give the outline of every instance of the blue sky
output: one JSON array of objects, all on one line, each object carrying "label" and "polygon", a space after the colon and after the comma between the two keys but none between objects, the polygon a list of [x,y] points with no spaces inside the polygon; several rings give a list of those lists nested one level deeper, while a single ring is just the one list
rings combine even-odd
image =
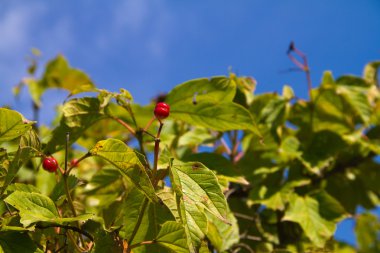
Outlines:
[{"label": "blue sky", "polygon": [[[26,57],[34,46],[42,51],[42,63],[62,52],[68,58],[72,66],[82,69],[88,73],[99,87],[115,91],[122,87],[130,91],[138,103],[147,103],[160,92],[166,92],[178,84],[193,78],[227,74],[230,68],[239,74],[252,76],[258,81],[257,92],[281,91],[283,84],[291,84],[298,97],[307,97],[305,77],[301,72],[285,72],[293,66],[285,54],[290,41],[295,41],[297,47],[307,54],[310,64],[313,83],[317,85],[324,70],[332,70],[335,76],[346,74],[360,75],[365,64],[380,57],[380,0],[343,0],[327,1],[277,0],[269,1],[247,0],[211,0],[207,1],[141,0],[116,1],[74,0],[59,1],[33,0],[0,0],[0,105],[8,104],[19,110],[27,117],[31,117],[30,101],[25,91],[17,101],[11,96],[11,88],[25,75]],[[43,98],[42,122],[49,123],[53,114],[53,106],[63,101],[66,94],[56,91],[49,91]],[[340,229],[340,237],[353,238]]]}]

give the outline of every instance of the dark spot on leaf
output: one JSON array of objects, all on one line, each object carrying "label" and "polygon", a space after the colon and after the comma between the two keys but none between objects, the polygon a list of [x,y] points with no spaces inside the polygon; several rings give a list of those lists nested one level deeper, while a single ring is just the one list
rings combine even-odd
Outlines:
[{"label": "dark spot on leaf", "polygon": [[199,163],[195,163],[192,165],[192,169],[195,170],[197,170],[201,168],[201,164]]},{"label": "dark spot on leaf", "polygon": [[196,91],[193,96],[193,100],[192,101],[193,105],[196,105],[197,104],[196,97],[198,94]]}]

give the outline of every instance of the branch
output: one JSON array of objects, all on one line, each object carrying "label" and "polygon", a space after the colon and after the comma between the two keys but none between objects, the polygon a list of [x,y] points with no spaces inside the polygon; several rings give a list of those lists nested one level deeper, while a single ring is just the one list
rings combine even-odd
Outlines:
[{"label": "branch", "polygon": [[92,235],[85,231],[77,227],[68,225],[53,224],[49,225],[42,225],[38,224],[37,223],[36,228],[41,229],[51,228],[54,227],[58,227],[74,231],[86,236],[87,237],[92,241],[94,241],[94,239]]}]

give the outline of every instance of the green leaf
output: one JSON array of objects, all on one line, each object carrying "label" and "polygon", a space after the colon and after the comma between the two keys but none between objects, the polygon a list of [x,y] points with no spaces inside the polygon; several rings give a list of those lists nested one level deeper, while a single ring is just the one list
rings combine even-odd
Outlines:
[{"label": "green leaf", "polygon": [[89,183],[85,186],[85,190],[87,194],[94,193],[97,191],[106,192],[109,190],[113,191],[114,190],[118,190],[113,188],[118,186],[120,191],[120,186],[117,182],[120,178],[121,180],[121,175],[118,169],[112,168],[102,168],[101,170],[97,171],[97,172],[91,179]]},{"label": "green leaf", "polygon": [[91,218],[94,216],[91,214],[86,214],[75,217],[69,218],[60,218],[58,212],[54,203],[50,198],[44,195],[35,192],[29,193],[27,192],[15,191],[7,197],[4,201],[11,205],[15,208],[19,210],[20,218],[21,216],[20,222],[26,227],[27,227],[34,223],[41,222],[45,222],[61,224],[81,220],[86,220]]},{"label": "green leaf", "polygon": [[207,214],[209,221],[208,226],[207,237],[211,242],[214,247],[219,251],[217,252],[223,252],[229,249],[233,245],[239,242],[239,228],[236,219],[231,211],[228,211],[227,217],[231,224],[227,224],[218,219],[214,215]]},{"label": "green leaf", "polygon": [[213,103],[204,101],[194,104],[196,105],[183,103],[173,108],[171,106],[171,116],[175,119],[181,120],[194,125],[208,128],[219,131],[238,130],[249,130],[260,136],[259,131],[249,111],[240,105],[232,102]]},{"label": "green leaf", "polygon": [[24,120],[22,115],[16,111],[4,108],[0,108],[0,142],[2,142],[9,141],[21,136],[22,135],[32,128],[32,122],[28,122]]},{"label": "green leaf", "polygon": [[277,167],[272,168],[261,168],[254,171],[255,177],[251,180],[256,183],[254,183],[249,195],[250,200],[249,201],[250,204],[261,204],[266,206],[267,208],[275,210],[284,210],[290,198],[293,194],[295,186],[301,186],[310,182],[306,180],[297,180],[291,181],[289,180],[283,183],[284,180],[283,175],[284,174],[283,170]]},{"label": "green leaf", "polygon": [[95,244],[94,253],[100,253],[119,252],[123,252],[123,248],[121,242],[116,239],[118,239],[116,235],[116,233],[110,233],[103,230],[99,230],[96,234],[95,239]]},{"label": "green leaf", "polygon": [[10,232],[8,233],[0,233],[0,252],[9,253],[42,253],[45,252],[37,247],[37,246],[28,235],[27,233]]},{"label": "green leaf", "polygon": [[369,84],[363,79],[359,77],[351,75],[346,75],[338,78],[335,83],[337,85],[344,85],[352,87],[363,87],[368,88]]},{"label": "green leaf", "polygon": [[[376,205],[371,198],[371,191],[367,188],[366,184],[366,180],[371,181],[367,179],[369,175],[373,176],[368,171],[365,175],[361,176],[358,175],[359,171],[347,169],[346,173],[338,173],[329,177],[327,180],[326,191],[337,200],[341,203],[345,210],[352,214],[356,213],[357,206],[361,205],[367,209],[374,208]],[[378,168],[376,165],[376,169]]]},{"label": "green leaf", "polygon": [[203,164],[211,170],[215,171],[219,180],[223,179],[229,181],[227,182],[232,182],[241,184],[248,185],[249,183],[244,177],[239,175],[233,165],[228,159],[221,155],[214,153],[203,152],[201,153],[196,153],[185,156],[182,160],[185,161],[197,161]]},{"label": "green leaf", "polygon": [[175,160],[170,165],[170,175],[173,189],[176,195],[177,207],[179,211],[180,218],[185,228],[189,248],[191,252],[194,252],[199,246],[207,230],[207,219],[203,210],[209,211],[208,212],[224,222],[228,223],[227,218],[227,204],[216,177],[214,173],[202,164],[197,162],[191,162],[185,163]]},{"label": "green leaf", "polygon": [[366,65],[363,72],[363,77],[365,81],[372,85],[378,86],[378,81],[379,83],[378,76],[378,71],[380,67],[380,61],[373,61],[375,62],[371,62]]},{"label": "green leaf", "polygon": [[[328,87],[327,85],[317,89],[313,90],[314,104],[304,104],[309,108],[306,108],[302,111],[294,111],[295,116],[298,117],[302,116],[306,121],[308,117],[303,116],[312,113],[313,118],[311,122],[313,131],[329,130],[342,134],[350,132],[354,129],[351,118],[354,113],[346,109],[350,107],[343,96],[337,93],[336,86],[329,85]],[[297,106],[301,106],[300,102]],[[351,112],[349,115],[348,112]]]},{"label": "green leaf", "polygon": [[196,104],[202,102],[213,102],[217,103],[221,101],[232,102],[235,95],[236,89],[236,83],[230,79],[226,77],[214,77],[210,79],[206,78],[195,79],[188,81],[177,86],[166,96],[165,102],[169,104],[171,108],[171,111],[181,108],[183,104],[189,105]]},{"label": "green leaf", "polygon": [[244,76],[238,77],[233,73],[230,73],[230,79],[234,81],[237,85],[236,94],[234,98],[234,102],[238,103],[246,107],[250,105],[254,97],[253,93],[256,87],[257,81],[253,78],[248,76]]},{"label": "green leaf", "polygon": [[[66,197],[65,192],[64,181],[62,178],[55,186],[50,196],[51,199],[56,202],[62,202]],[[71,176],[67,177],[67,182],[69,190],[70,191],[76,187],[79,181],[78,180],[74,175],[69,175]]]},{"label": "green leaf", "polygon": [[70,92],[69,96],[74,95],[82,92],[93,91],[95,87],[88,75],[81,71],[77,69],[71,67],[67,61],[62,55],[58,55],[56,58],[48,62],[45,71],[41,80],[37,81],[33,81],[28,83],[31,94],[34,102],[39,106],[41,102],[41,97],[45,90],[49,88],[60,88],[68,90]]},{"label": "green leaf", "polygon": [[40,193],[39,189],[33,185],[29,184],[18,183],[14,183],[14,184],[9,185],[6,190],[8,192],[20,191],[25,192],[29,192],[29,193],[33,192]]},{"label": "green leaf", "polygon": [[180,222],[181,220],[178,211],[177,206],[176,199],[173,192],[172,193],[171,189],[166,187],[166,188],[163,189],[157,192],[157,195],[160,199],[170,211],[177,222]]},{"label": "green leaf", "polygon": [[204,143],[209,140],[211,140],[214,138],[211,134],[209,129],[197,127],[191,131],[189,131],[184,134],[179,138],[178,145],[179,147],[184,146],[192,147],[200,145]]},{"label": "green leaf", "polygon": [[368,98],[366,94],[366,89],[346,86],[341,85],[337,88],[337,92],[344,97],[347,102],[352,108],[353,111],[361,118],[364,123],[368,123],[370,119],[372,113],[372,109]]},{"label": "green leaf", "polygon": [[364,253],[375,253],[380,251],[380,225],[379,218],[375,215],[367,212],[359,215],[356,221],[356,225],[355,230],[360,251]]},{"label": "green leaf", "polygon": [[308,196],[302,197],[298,196],[294,194],[290,200],[289,204],[289,208],[286,210],[285,215],[282,219],[284,221],[292,221],[297,223],[301,226],[305,233],[308,238],[318,247],[323,247],[328,239],[329,240],[334,233],[336,228],[336,223],[325,219],[320,215],[319,210],[319,205],[318,201]]},{"label": "green leaf", "polygon": [[313,195],[313,199],[314,197],[318,202],[320,207],[319,211],[322,217],[328,220],[338,222],[350,216],[348,214],[347,212],[341,204],[335,198],[330,195],[325,191],[321,191]]},{"label": "green leaf", "polygon": [[[137,232],[131,244],[144,240],[149,230],[149,222],[148,211],[149,207],[146,202],[146,198],[144,194],[136,188],[132,188],[132,189],[124,200],[121,207],[122,211],[116,218],[115,225],[123,226],[121,230],[121,236],[124,238],[129,239],[131,236],[138,221],[140,215],[143,215],[141,223]],[[143,214],[143,207],[145,204],[145,209]]]},{"label": "green leaf", "polygon": [[335,83],[333,75],[331,71],[324,71],[322,79],[321,85],[330,85]]},{"label": "green leaf", "polygon": [[67,132],[71,133],[70,134],[70,140],[69,144],[73,143],[79,138],[83,135],[84,131],[92,125],[100,120],[105,118],[104,111],[101,107],[100,102],[97,98],[86,97],[82,98],[76,98],[69,101],[65,103],[62,109],[62,117],[59,126],[53,130],[50,140],[47,144],[45,150],[46,153],[54,153],[59,150],[64,148],[66,139],[65,137]]},{"label": "green leaf", "polygon": [[155,240],[157,243],[175,252],[181,253],[185,253],[189,252],[188,249],[186,240],[185,233],[183,226],[181,224],[174,221],[168,221],[163,224],[163,225]]},{"label": "green leaf", "polygon": [[[152,240],[157,237],[160,229],[160,225],[173,218],[170,214],[169,210],[163,205],[161,204],[149,202],[145,195],[134,186],[123,201],[121,208],[121,212],[117,215],[116,219],[113,223],[114,226],[121,226],[120,235],[128,241],[134,232],[138,220],[141,219],[141,222],[137,231],[135,231],[135,235],[131,244],[135,244],[142,241]],[[162,252],[154,250],[148,251],[151,247],[147,245],[146,252]]]},{"label": "green leaf", "polygon": [[30,129],[22,135],[20,140],[19,147],[13,159],[8,166],[8,170],[6,175],[2,186],[5,187],[10,184],[15,177],[21,166],[28,161],[37,154],[38,154],[41,146],[40,142],[36,133],[33,129]]},{"label": "green leaf", "polygon": [[125,176],[141,191],[152,201],[157,201],[157,197],[153,186],[145,169],[138,156],[142,156],[131,148],[127,146],[124,142],[116,139],[106,139],[108,140],[99,141],[89,152],[91,155],[100,157],[108,161],[114,166]]},{"label": "green leaf", "polygon": [[283,99],[289,100],[293,99],[295,96],[293,89],[290,86],[286,85],[283,87],[282,96],[285,98]]}]

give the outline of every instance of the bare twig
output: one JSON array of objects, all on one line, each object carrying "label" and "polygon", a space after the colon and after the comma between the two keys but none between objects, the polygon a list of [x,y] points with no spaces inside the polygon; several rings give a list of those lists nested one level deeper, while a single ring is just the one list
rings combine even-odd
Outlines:
[{"label": "bare twig", "polygon": [[[295,47],[294,42],[291,42],[291,43],[287,52],[287,54],[289,58],[301,71],[305,72],[308,86],[309,97],[311,101],[312,99],[312,93],[311,95],[312,87],[312,83],[310,73],[310,69],[308,63],[307,56],[301,51]],[[297,55],[302,59],[302,63],[298,60],[292,55],[293,52]]]}]

